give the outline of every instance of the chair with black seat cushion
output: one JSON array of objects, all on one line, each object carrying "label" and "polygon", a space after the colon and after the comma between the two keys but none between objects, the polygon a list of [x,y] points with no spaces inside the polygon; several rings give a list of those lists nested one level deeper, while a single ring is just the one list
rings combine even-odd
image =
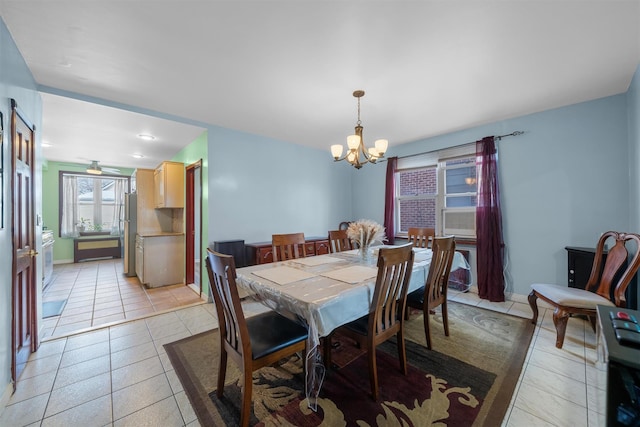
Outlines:
[{"label": "chair with black seat cushion", "polygon": [[[532,323],[537,323],[538,314],[537,299],[541,299],[554,307],[553,319],[557,334],[556,339],[556,348],[563,347],[568,319],[574,315],[582,315],[587,316],[594,330],[597,316],[596,306],[600,305],[620,307],[626,307],[626,298],[625,293],[632,279],[640,267],[640,235],[632,233],[623,233],[612,231],[608,231],[601,236],[598,242],[591,273],[584,289],[548,284],[535,283],[530,286],[532,290],[528,297],[533,313]],[[605,263],[603,262],[605,245],[609,245]],[[629,259],[629,249],[635,250],[635,254]],[[630,242],[635,242],[629,245],[636,248],[626,248]]]},{"label": "chair with black seat cushion", "polygon": [[347,235],[347,230],[333,230],[329,232],[329,244],[331,252],[332,253],[340,252],[345,251],[353,249],[352,248],[351,242]]},{"label": "chair with black seat cushion", "polygon": [[306,356],[307,328],[274,311],[270,311],[245,319],[235,280],[236,274],[233,256],[220,254],[209,249],[206,261],[210,284],[219,322],[220,350],[217,396],[222,398],[225,383],[227,360],[228,355],[240,367],[243,377],[240,425],[248,427],[251,409],[252,385],[252,372],[258,369],[272,364],[283,358],[301,352],[301,362],[304,370]]},{"label": "chair with black seat cushion", "polygon": [[[405,302],[413,266],[414,254],[411,245],[380,249],[377,262],[378,272],[373,296],[369,314],[338,328],[342,333],[350,337],[367,350],[370,381],[373,399],[377,400],[379,393],[376,360],[376,346],[396,335],[399,360],[401,371],[406,375],[407,371],[404,335],[404,318]],[[332,333],[324,339],[326,366],[331,366],[331,343]]]},{"label": "chair with black seat cushion", "polygon": [[292,233],[288,234],[272,234],[272,243],[273,261],[283,261],[291,259],[303,258],[306,257],[305,238],[303,233]]},{"label": "chair with black seat cushion", "polygon": [[409,307],[422,310],[426,340],[428,349],[432,349],[430,329],[430,314],[434,313],[436,307],[441,306],[441,310],[445,335],[449,337],[447,298],[447,292],[450,272],[455,252],[455,241],[454,236],[448,236],[434,238],[432,246],[433,248],[433,254],[425,286],[410,293],[407,297],[407,319],[408,315]]},{"label": "chair with black seat cushion", "polygon": [[429,242],[433,240],[435,236],[435,231],[433,228],[411,227],[408,230],[408,239],[414,247],[426,248],[430,247]]}]

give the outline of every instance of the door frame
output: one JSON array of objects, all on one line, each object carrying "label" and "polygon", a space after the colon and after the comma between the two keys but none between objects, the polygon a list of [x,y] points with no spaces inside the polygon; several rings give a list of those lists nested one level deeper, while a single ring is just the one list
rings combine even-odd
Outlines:
[{"label": "door frame", "polygon": [[[202,159],[201,159],[185,167],[186,178],[185,183],[186,187],[185,206],[185,284],[190,285],[194,283],[195,271],[195,250],[196,244],[199,245],[201,254],[200,258],[202,259],[202,181]],[[199,223],[197,228],[200,234],[196,236],[195,209],[195,205],[196,197],[199,202]],[[199,183],[200,193],[195,195],[195,174],[196,170],[200,170]],[[203,289],[202,262],[200,262],[199,281],[199,294],[202,295]]]}]

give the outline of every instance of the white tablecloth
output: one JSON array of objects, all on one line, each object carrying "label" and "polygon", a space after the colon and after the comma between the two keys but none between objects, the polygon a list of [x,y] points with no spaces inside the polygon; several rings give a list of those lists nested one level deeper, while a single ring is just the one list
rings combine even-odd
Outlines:
[{"label": "white tablecloth", "polygon": [[[308,360],[315,364],[309,375],[313,377],[308,385],[307,397],[317,397],[323,375],[320,354],[317,349],[321,337],[326,336],[338,327],[368,314],[377,275],[377,248],[373,248],[370,259],[364,261],[356,250],[306,258],[252,266],[237,269],[237,282],[239,286],[249,292],[257,295],[262,302],[274,309],[295,314],[305,321],[309,329]],[[424,286],[428,274],[432,253],[430,249],[414,248],[415,256],[409,292]],[[456,252],[453,263],[452,271],[462,268],[469,270],[469,266],[461,253]],[[310,388],[316,392],[309,392]]]}]

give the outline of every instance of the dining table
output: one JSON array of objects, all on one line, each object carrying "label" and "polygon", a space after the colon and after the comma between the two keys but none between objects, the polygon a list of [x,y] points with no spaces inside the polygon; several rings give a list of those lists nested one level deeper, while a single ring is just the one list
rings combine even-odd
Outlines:
[{"label": "dining table", "polygon": [[[325,370],[319,348],[321,338],[327,336],[336,328],[368,314],[376,282],[378,250],[390,245],[380,245],[369,249],[366,253],[362,254],[358,249],[347,251],[238,268],[236,272],[236,284],[247,293],[270,308],[289,316],[294,316],[308,327],[306,371],[306,396],[309,401],[309,407],[315,410],[317,398],[324,378]],[[409,287],[409,293],[425,285],[432,256],[432,250],[425,248],[414,248],[414,262]],[[462,269],[470,270],[469,264],[460,252],[456,252],[453,261],[451,271]]]}]

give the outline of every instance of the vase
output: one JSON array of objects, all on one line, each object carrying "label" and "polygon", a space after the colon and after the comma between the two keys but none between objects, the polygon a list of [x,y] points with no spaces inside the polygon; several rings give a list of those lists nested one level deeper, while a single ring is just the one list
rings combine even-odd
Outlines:
[{"label": "vase", "polygon": [[361,246],[358,250],[358,254],[359,254],[361,259],[366,262],[370,261],[371,255],[370,247],[368,246]]}]

